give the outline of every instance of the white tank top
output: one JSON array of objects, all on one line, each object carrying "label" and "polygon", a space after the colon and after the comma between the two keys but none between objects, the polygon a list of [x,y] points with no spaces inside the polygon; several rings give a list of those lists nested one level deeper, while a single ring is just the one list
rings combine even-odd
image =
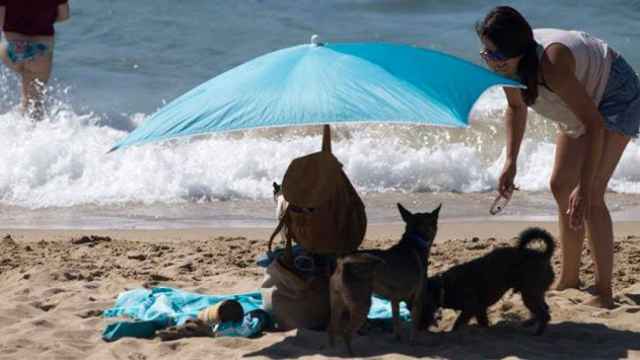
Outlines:
[{"label": "white tank top", "polygon": [[[569,48],[575,59],[575,75],[579,82],[584,85],[587,93],[593,100],[597,107],[600,102],[607,83],[612,62],[616,53],[608,47],[607,43],[588,34],[583,32],[554,29],[534,29],[534,38],[542,46],[538,46],[538,55],[541,59],[544,50],[552,44],[559,43]],[[561,131],[570,136],[576,138],[584,134],[585,128],[583,124],[565,104],[560,97],[542,85],[538,85],[539,95],[532,109],[539,114],[552,120],[557,123]]]}]

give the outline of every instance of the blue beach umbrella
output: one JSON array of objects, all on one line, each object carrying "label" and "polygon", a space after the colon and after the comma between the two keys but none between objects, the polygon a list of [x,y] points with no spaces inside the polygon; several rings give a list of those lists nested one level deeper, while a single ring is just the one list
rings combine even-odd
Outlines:
[{"label": "blue beach umbrella", "polygon": [[413,123],[466,128],[471,107],[484,91],[495,85],[517,87],[523,87],[518,82],[502,77],[468,61],[440,52],[412,46],[388,43],[317,43],[315,35],[310,43],[283,49],[259,57],[225,72],[193,89],[160,109],[126,137],[115,145],[110,151],[127,146],[178,137],[244,129],[303,125],[369,122],[400,123]]}]

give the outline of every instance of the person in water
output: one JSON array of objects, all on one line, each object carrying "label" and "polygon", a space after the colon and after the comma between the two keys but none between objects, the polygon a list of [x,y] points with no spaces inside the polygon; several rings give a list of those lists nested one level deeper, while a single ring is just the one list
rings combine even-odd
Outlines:
[{"label": "person in water", "polygon": [[498,190],[503,196],[509,196],[514,187],[517,159],[526,125],[528,108],[556,122],[560,130],[556,139],[555,160],[550,181],[550,187],[559,209],[559,223],[562,254],[562,266],[556,289],[578,288],[582,245],[587,231],[596,272],[596,295],[586,304],[609,308],[613,307],[612,283],[613,263],[613,234],[612,221],[604,197],[610,179],[630,139],[638,136],[640,124],[640,79],[624,58],[604,41],[584,32],[555,29],[532,29],[526,19],[516,10],[507,6],[493,8],[476,26],[476,31],[484,47],[480,56],[494,72],[517,80],[526,85],[526,89],[504,88],[508,104],[505,114],[506,136],[506,160],[499,179]]},{"label": "person in water", "polygon": [[0,44],[0,56],[5,64],[20,76],[22,83],[22,111],[33,118],[40,119],[44,115],[43,102],[44,87],[51,75],[55,34],[54,23],[67,20],[70,16],[68,0],[0,0],[0,24],[5,36]]}]

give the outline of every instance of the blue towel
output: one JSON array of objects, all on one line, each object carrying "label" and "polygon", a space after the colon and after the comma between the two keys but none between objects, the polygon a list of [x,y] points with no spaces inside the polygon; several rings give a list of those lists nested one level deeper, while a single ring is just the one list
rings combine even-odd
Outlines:
[{"label": "blue towel", "polygon": [[147,338],[153,337],[156,330],[176,325],[182,325],[188,319],[196,318],[199,311],[224,300],[235,300],[239,302],[245,311],[245,317],[243,323],[232,326],[227,325],[224,330],[225,335],[252,336],[260,332],[268,324],[264,322],[265,317],[257,311],[262,309],[262,300],[259,292],[221,296],[192,293],[165,287],[159,287],[150,289],[136,289],[124,292],[119,295],[113,308],[104,311],[103,316],[108,317],[126,316],[136,321],[121,321],[107,326],[103,333],[103,339],[107,341],[114,341],[124,336]]},{"label": "blue towel", "polygon": [[[382,320],[388,320],[392,318],[392,314],[391,305],[389,301],[381,297],[374,295],[372,298],[372,304],[369,311],[368,316],[369,319]],[[410,313],[406,306],[405,302],[400,302],[400,317],[402,321],[410,321],[411,319]]]},{"label": "blue towel", "polygon": [[[230,323],[220,324],[216,330],[217,335],[251,337],[259,334],[271,325],[271,320],[267,313],[262,309],[262,298],[260,292],[255,292],[233,295],[205,295],[164,287],[148,289],[136,289],[124,292],[119,295],[113,308],[108,309],[103,312],[103,317],[115,317],[126,316],[135,321],[119,321],[106,326],[102,336],[105,341],[114,341],[124,337],[152,338],[157,330],[176,325],[182,325],[186,320],[196,318],[199,311],[207,307],[222,301],[231,299],[239,302],[245,311],[245,317],[242,323]],[[368,318],[378,320],[389,320],[392,316],[390,304],[387,300],[374,296]],[[402,321],[410,321],[410,315],[403,302],[400,311]]]}]

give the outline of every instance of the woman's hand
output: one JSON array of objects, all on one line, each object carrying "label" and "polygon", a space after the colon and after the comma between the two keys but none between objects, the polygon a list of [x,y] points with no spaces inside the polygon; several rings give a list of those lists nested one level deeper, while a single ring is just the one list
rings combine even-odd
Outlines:
[{"label": "woman's hand", "polygon": [[69,4],[66,3],[58,5],[57,12],[57,16],[55,22],[62,22],[68,20],[70,17],[70,13]]},{"label": "woman's hand", "polygon": [[511,162],[506,162],[499,178],[498,191],[500,195],[506,198],[510,198],[514,189],[515,189],[514,181],[516,174],[516,166]]},{"label": "woman's hand", "polygon": [[588,215],[588,211],[590,207],[590,203],[589,194],[583,190],[580,186],[577,186],[570,195],[569,200],[569,206],[567,210],[567,215],[569,215],[569,224],[572,230],[577,230],[583,227],[585,219]]}]

